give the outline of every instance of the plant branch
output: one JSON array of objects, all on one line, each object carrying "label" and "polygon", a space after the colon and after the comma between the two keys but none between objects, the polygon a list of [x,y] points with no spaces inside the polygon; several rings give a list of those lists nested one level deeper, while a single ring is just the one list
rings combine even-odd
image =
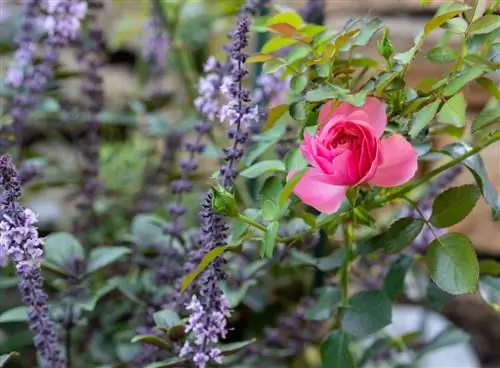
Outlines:
[{"label": "plant branch", "polygon": [[417,179],[412,181],[407,184],[402,186],[397,190],[384,196],[372,202],[366,204],[366,209],[373,209],[381,207],[391,201],[403,197],[403,196],[419,186],[427,182],[434,177],[451,168],[461,163],[468,158],[478,153],[482,150],[495,142],[500,140],[500,131],[497,131],[493,134],[492,134],[479,145],[473,148],[466,153],[452,160],[436,169]]}]

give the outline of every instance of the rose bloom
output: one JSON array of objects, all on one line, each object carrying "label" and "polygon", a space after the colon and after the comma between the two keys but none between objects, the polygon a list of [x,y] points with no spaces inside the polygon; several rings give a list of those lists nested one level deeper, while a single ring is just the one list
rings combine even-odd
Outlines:
[{"label": "rose bloom", "polygon": [[[387,123],[387,117],[383,103],[374,97],[368,98],[364,105],[359,108],[344,102],[335,108],[333,101],[329,101],[322,108],[319,115],[319,127],[313,137],[306,133],[300,148],[303,156],[312,166],[294,188],[294,193],[305,203],[324,213],[332,213],[338,210],[345,196],[347,188],[365,183],[382,187],[391,187],[398,186],[410,180],[414,175],[417,169],[417,152],[403,136],[396,134],[381,138]],[[291,171],[289,178],[296,172]]]}]

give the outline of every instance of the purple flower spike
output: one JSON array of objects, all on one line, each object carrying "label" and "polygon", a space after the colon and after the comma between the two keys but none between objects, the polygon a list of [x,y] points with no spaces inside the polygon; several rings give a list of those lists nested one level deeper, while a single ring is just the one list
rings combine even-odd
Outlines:
[{"label": "purple flower spike", "polygon": [[101,0],[91,0],[88,4],[88,18],[90,22],[90,28],[89,32],[90,42],[86,45],[80,40],[79,56],[83,66],[83,77],[81,90],[83,97],[83,107],[85,111],[85,126],[83,134],[83,143],[81,150],[83,160],[82,177],[83,183],[82,198],[78,206],[81,212],[80,218],[75,224],[75,230],[80,233],[94,226],[95,222],[94,205],[101,187],[99,176],[99,169],[100,127],[99,114],[102,110],[104,94],[102,85],[103,81],[100,70],[103,64],[102,60],[104,47],[103,31],[99,25],[97,16],[104,6]]},{"label": "purple flower spike", "polygon": [[[205,65],[205,71],[210,73],[200,82],[199,87],[202,96],[195,101],[195,107],[211,121],[217,116],[221,119],[229,121],[228,137],[232,142],[229,148],[224,149],[224,158],[226,162],[220,169],[220,175],[225,188],[231,189],[237,176],[236,166],[243,155],[245,145],[253,126],[259,123],[260,114],[257,106],[250,107],[250,92],[243,87],[243,80],[248,73],[243,67],[247,57],[244,50],[248,44],[250,21],[247,14],[255,14],[264,1],[248,1],[239,14],[235,28],[231,33],[232,44],[227,48],[229,58],[224,67],[211,57]],[[229,304],[220,287],[220,283],[226,276],[222,268],[226,261],[221,257],[217,257],[207,267],[192,287],[195,292],[186,308],[191,312],[186,327],[187,332],[191,332],[192,340],[187,340],[180,353],[180,357],[189,357],[197,368],[204,368],[211,363],[222,363],[222,355],[216,344],[227,335],[227,319],[230,315]],[[212,207],[213,198],[211,190],[205,196],[201,204],[200,214],[201,220],[201,249],[190,252],[191,264],[197,265],[203,256],[214,249],[226,244],[229,227],[224,216],[214,211]],[[220,116],[216,98],[220,89],[227,98],[227,102],[220,110]],[[222,70],[227,70],[229,75],[223,76]]]},{"label": "purple flower spike", "polygon": [[170,36],[166,30],[162,20],[162,15],[159,13],[164,10],[158,8],[158,1],[152,0],[151,3],[151,16],[149,21],[145,27],[145,41],[143,51],[143,58],[152,64],[152,71],[153,77],[158,77],[163,76],[168,54],[170,47]]},{"label": "purple flower spike", "polygon": [[[86,14],[87,6],[86,2],[81,0],[24,0],[23,17],[23,23],[18,43],[19,47],[14,56],[14,62],[7,74],[7,82],[10,86],[22,89],[13,99],[12,110],[13,128],[19,145],[22,141],[22,129],[28,116],[29,111],[36,103],[41,94],[54,79],[54,69],[59,59],[59,54],[62,48],[68,45],[77,38],[82,20]],[[48,34],[44,47],[43,62],[35,66],[34,61],[36,26],[40,22]],[[42,11],[46,12],[46,16],[41,15]]]},{"label": "purple flower spike", "polygon": [[46,295],[43,289],[43,278],[41,274],[41,264],[43,260],[43,252],[42,241],[39,237],[36,225],[36,216],[31,210],[23,208],[18,202],[21,195],[21,185],[17,172],[8,155],[0,156],[0,184],[4,190],[2,194],[0,208],[0,256],[7,254],[14,265],[17,273],[20,278],[19,287],[24,301],[28,307],[27,315],[29,327],[34,335],[33,340],[43,368],[66,368],[66,362],[59,351],[57,331],[50,315]]}]

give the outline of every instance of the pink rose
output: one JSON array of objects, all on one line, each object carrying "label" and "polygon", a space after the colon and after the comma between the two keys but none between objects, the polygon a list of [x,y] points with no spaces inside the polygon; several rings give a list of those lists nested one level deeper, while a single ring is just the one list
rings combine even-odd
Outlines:
[{"label": "pink rose", "polygon": [[[338,210],[344,198],[348,187],[366,183],[384,187],[391,187],[400,185],[410,180],[414,175],[417,169],[417,153],[408,141],[401,135],[392,135],[381,139],[387,122],[387,118],[384,105],[377,98],[368,98],[363,106],[359,108],[346,103],[334,108],[333,101],[326,103],[322,108],[319,115],[319,127],[313,137],[306,133],[300,148],[304,157],[312,166],[294,189],[294,193],[305,203],[324,213],[332,213]],[[295,173],[291,171],[289,178]]]}]

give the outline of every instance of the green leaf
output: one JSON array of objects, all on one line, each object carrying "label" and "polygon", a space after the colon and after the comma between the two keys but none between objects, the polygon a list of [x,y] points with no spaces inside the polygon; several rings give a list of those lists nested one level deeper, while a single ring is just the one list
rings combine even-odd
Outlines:
[{"label": "green leaf", "polygon": [[411,244],[415,238],[419,235],[422,230],[423,224],[423,220],[410,217],[406,217],[397,220],[391,224],[388,230],[368,240],[361,242],[358,247],[358,252],[361,254],[368,254],[380,249],[384,249],[393,254],[398,253]]},{"label": "green leaf", "polygon": [[293,265],[309,265],[314,267],[323,272],[327,272],[335,270],[340,268],[344,264],[345,260],[345,252],[342,248],[332,252],[330,255],[323,257],[317,258],[313,257],[308,254],[294,249],[291,253],[292,259],[297,262]]},{"label": "green leaf", "polygon": [[276,177],[272,176],[268,178],[267,178],[262,187],[260,194],[262,198],[262,199],[267,200],[265,199],[275,202],[283,188],[282,180]]},{"label": "green leaf", "polygon": [[[489,204],[492,208],[494,218],[497,219],[500,217],[500,198],[495,187],[490,180],[480,155],[476,154],[463,161],[463,162],[471,172],[475,179],[477,184],[481,190],[483,196],[487,204]],[[455,142],[445,147],[444,151],[454,158],[455,158],[464,154],[471,150],[471,147],[462,142]]]},{"label": "green leaf", "polygon": [[19,306],[8,310],[0,314],[0,323],[22,322],[26,321],[27,317],[28,307],[24,306]]},{"label": "green leaf", "polygon": [[479,263],[480,274],[483,275],[500,276],[500,262],[497,261],[492,259],[487,259],[485,260],[480,260]]},{"label": "green leaf", "polygon": [[181,287],[181,292],[184,292],[186,288],[190,285],[192,281],[198,277],[200,273],[202,273],[209,264],[224,252],[227,248],[227,246],[220,246],[213,249],[206,254],[205,255],[198,266],[197,266],[195,270],[188,274],[183,280]]},{"label": "green leaf", "polygon": [[458,187],[450,188],[440,194],[434,201],[430,221],[435,226],[441,228],[445,228],[456,224],[464,219],[473,209],[481,195],[481,192],[476,185],[471,184]]},{"label": "green leaf", "polygon": [[121,259],[126,255],[131,253],[131,249],[124,247],[100,247],[92,250],[89,261],[87,267],[86,273],[90,274],[107,266]]},{"label": "green leaf", "polygon": [[140,214],[135,216],[132,222],[131,231],[133,238],[137,245],[143,246],[162,245],[166,239],[164,235],[162,226],[158,222],[158,218],[154,216],[146,214]]},{"label": "green leaf", "polygon": [[267,131],[272,128],[279,119],[287,112],[289,108],[289,104],[283,104],[272,107],[268,110],[266,123],[265,124],[263,128],[263,131]]},{"label": "green leaf", "polygon": [[349,299],[349,308],[344,311],[341,318],[343,330],[352,335],[359,338],[367,336],[380,330],[391,323],[392,315],[392,307],[391,302],[385,293],[379,290],[363,291],[356,294]]},{"label": "green leaf", "polygon": [[[491,79],[485,77],[481,77],[476,80],[476,82],[493,96],[497,101],[500,100],[500,91],[498,87],[496,85]],[[497,106],[495,110],[500,111],[500,110]]]},{"label": "green leaf", "polygon": [[427,286],[426,295],[430,307],[431,307],[437,310],[440,310],[446,306],[452,295],[446,292],[441,289],[431,280]]},{"label": "green leaf", "polygon": [[221,344],[217,346],[224,356],[226,356],[234,354],[243,349],[256,342],[256,339],[250,339],[248,340],[242,341],[225,344]]},{"label": "green leaf", "polygon": [[306,168],[299,172],[295,173],[291,179],[290,178],[280,194],[278,202],[280,207],[283,207],[290,196],[292,194],[293,190],[298,183],[307,172],[309,168]]},{"label": "green leaf", "polygon": [[304,318],[307,320],[324,321],[329,319],[336,313],[337,309],[337,305],[342,299],[342,295],[339,289],[334,287],[323,287],[319,289],[319,297],[316,303],[305,312]]},{"label": "green leaf", "polygon": [[310,47],[304,46],[298,46],[293,48],[287,56],[286,59],[288,63],[288,64],[292,64],[297,61],[301,60],[308,57],[310,55],[311,51]]},{"label": "green leaf", "polygon": [[427,265],[432,279],[438,287],[447,292],[454,295],[470,293],[475,291],[479,276],[479,266],[474,249],[471,242],[465,235],[458,233],[448,233],[433,241],[430,245],[426,255]]},{"label": "green leaf", "polygon": [[304,100],[300,100],[290,104],[289,109],[290,116],[295,120],[298,121],[303,121],[305,120],[307,116],[306,105]]},{"label": "green leaf", "polygon": [[10,277],[2,276],[0,279],[0,290],[12,288],[18,285],[20,279],[17,277]]},{"label": "green leaf", "polygon": [[165,360],[159,362],[155,362],[147,365],[145,368],[160,368],[177,367],[181,366],[187,362],[187,358],[173,357],[174,358],[169,358]]},{"label": "green leaf", "polygon": [[67,266],[67,262],[73,257],[84,259],[85,257],[83,248],[78,240],[72,235],[68,233],[59,232],[50,234],[45,240],[44,245],[44,249],[45,261],[49,262],[63,269]]},{"label": "green leaf", "polygon": [[296,28],[288,24],[284,23],[275,23],[277,24],[272,24],[268,26],[268,29],[277,33],[278,33],[283,36],[288,37],[292,37],[296,35],[298,31]]},{"label": "green leaf", "polygon": [[458,76],[449,82],[444,89],[443,94],[448,97],[457,93],[469,83],[478,78],[482,76],[487,70],[486,66],[480,65],[474,65],[464,71]]},{"label": "green leaf", "polygon": [[273,38],[272,38],[267,41],[262,48],[261,52],[266,54],[274,52],[286,47],[294,44],[298,42],[296,39],[285,37],[278,36]]},{"label": "green leaf", "polygon": [[456,18],[450,19],[447,23],[443,25],[443,28],[450,31],[451,32],[457,34],[463,34],[466,32],[468,25],[467,21],[462,18]]},{"label": "green leaf", "polygon": [[19,357],[19,354],[16,352],[10,352],[12,353],[1,355],[0,356],[0,367],[4,367],[6,363],[8,363],[11,359]]},{"label": "green leaf", "polygon": [[250,56],[246,61],[246,63],[256,63],[269,61],[275,59],[275,56],[269,55],[270,54],[257,53],[257,54]]},{"label": "green leaf", "polygon": [[297,29],[299,29],[304,25],[304,21],[298,13],[291,11],[289,12],[284,12],[277,14],[269,19],[267,23],[268,26],[274,24],[284,23],[292,26]]},{"label": "green leaf", "polygon": [[164,309],[162,310],[154,313],[153,316],[156,326],[163,327],[161,328],[169,329],[173,327],[181,324],[181,320],[177,313],[174,311],[170,309]]},{"label": "green leaf", "polygon": [[304,169],[307,167],[308,163],[304,158],[299,148],[292,150],[286,155],[284,159],[287,171],[297,170],[299,171]]},{"label": "green leaf", "polygon": [[276,242],[276,238],[279,228],[279,221],[273,221],[268,224],[267,228],[266,234],[265,232],[263,243],[261,247],[260,255],[263,259],[263,257],[272,258],[273,252]]},{"label": "green leaf", "polygon": [[269,199],[265,199],[262,203],[262,217],[264,221],[269,221],[276,220],[280,210],[279,206],[273,201]]},{"label": "green leaf", "polygon": [[396,300],[404,289],[404,283],[406,275],[409,270],[414,264],[414,259],[410,255],[402,254],[396,261],[392,263],[386,276],[384,280],[383,286],[383,290],[392,301]]},{"label": "green leaf", "polygon": [[274,73],[276,72],[286,64],[286,61],[285,61],[281,59],[275,59],[267,61],[263,64],[263,72],[270,74],[270,73]]},{"label": "green leaf", "polygon": [[439,350],[452,345],[464,344],[470,340],[470,336],[466,333],[454,326],[449,326],[430,341],[423,346],[417,353],[417,359],[421,358],[430,352]]},{"label": "green leaf", "polygon": [[449,63],[455,61],[457,57],[457,52],[456,54],[455,50],[450,47],[446,46],[441,46],[443,47],[437,47],[432,49],[427,53],[426,58],[430,61],[435,63],[442,64]]},{"label": "green leaf", "polygon": [[[230,309],[233,309],[239,306],[239,305],[244,299],[247,294],[249,289],[258,283],[254,280],[250,280],[242,283],[237,289],[232,289],[228,287],[224,284],[222,284],[222,289],[225,296],[227,297]],[[265,262],[268,260],[260,260]]]},{"label": "green leaf", "polygon": [[435,116],[438,111],[441,102],[440,100],[436,100],[418,111],[415,115],[411,126],[410,133],[411,138],[415,139],[421,131],[424,128],[431,123]]},{"label": "green leaf", "polygon": [[500,15],[492,14],[487,14],[473,22],[469,27],[468,33],[471,35],[484,34],[492,32],[498,28],[500,28]]},{"label": "green leaf", "polygon": [[153,335],[137,335],[132,338],[131,343],[140,343],[152,345],[156,346],[164,350],[170,350],[172,347],[171,343],[157,336]]},{"label": "green leaf", "polygon": [[291,89],[297,94],[300,94],[306,87],[308,82],[308,78],[306,76],[302,75],[296,75],[291,78],[290,85]]},{"label": "green leaf", "polygon": [[100,287],[97,291],[93,291],[92,294],[77,300],[76,305],[80,308],[86,311],[91,312],[94,310],[98,303],[103,297],[112,292],[116,290],[118,286],[116,282],[109,282]]},{"label": "green leaf", "polygon": [[349,92],[349,90],[337,86],[329,85],[321,85],[321,86],[313,90],[308,91],[306,94],[306,100],[310,102],[320,102],[325,100],[336,99],[338,98],[348,102],[353,100],[352,96]]},{"label": "green leaf", "polygon": [[285,165],[282,161],[276,160],[265,160],[259,162],[244,170],[239,174],[242,176],[248,178],[256,178],[264,174],[275,172],[282,172],[286,171]]},{"label": "green leaf", "polygon": [[500,120],[500,109],[497,105],[496,107],[489,108],[487,107],[481,111],[481,112],[475,119],[472,125],[472,133],[476,133],[481,130],[499,122]]},{"label": "green leaf", "polygon": [[463,93],[460,93],[455,95],[446,102],[441,108],[437,116],[438,121],[443,124],[449,124],[458,127],[463,127],[465,124],[467,103]]},{"label": "green leaf", "polygon": [[338,330],[332,332],[326,337],[321,346],[321,354],[322,368],[356,368],[353,355],[349,348],[349,336],[343,331]]},{"label": "green leaf", "polygon": [[368,23],[364,24],[354,42],[354,45],[359,46],[366,46],[373,37],[377,31],[383,27],[383,22],[378,18],[372,18]]},{"label": "green leaf", "polygon": [[443,14],[439,14],[434,17],[425,25],[424,30],[424,36],[426,36],[452,18],[471,8],[468,6],[463,4],[453,3]]}]

